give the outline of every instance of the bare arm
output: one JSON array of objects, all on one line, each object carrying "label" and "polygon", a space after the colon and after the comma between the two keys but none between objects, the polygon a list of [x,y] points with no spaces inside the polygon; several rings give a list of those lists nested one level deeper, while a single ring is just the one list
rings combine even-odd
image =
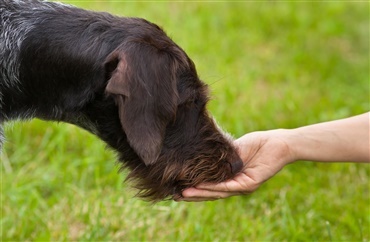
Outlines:
[{"label": "bare arm", "polygon": [[349,118],[328,122],[298,128],[291,131],[291,138],[287,141],[293,154],[295,160],[306,160],[326,162],[336,162],[340,161],[347,162],[369,162],[370,158],[369,149],[369,137],[370,133],[369,128],[369,113],[363,114]]},{"label": "bare arm", "polygon": [[256,132],[247,134],[235,141],[235,145],[238,147],[240,156],[245,164],[244,170],[231,180],[217,184],[201,184],[195,188],[190,188],[183,191],[183,198],[178,200],[193,201],[199,201],[212,200],[250,193],[257,189],[261,184],[273,176],[283,168],[286,164],[300,160],[307,160],[325,162],[370,162],[369,127],[369,112],[361,115],[339,120],[311,125],[289,130],[284,129]]}]

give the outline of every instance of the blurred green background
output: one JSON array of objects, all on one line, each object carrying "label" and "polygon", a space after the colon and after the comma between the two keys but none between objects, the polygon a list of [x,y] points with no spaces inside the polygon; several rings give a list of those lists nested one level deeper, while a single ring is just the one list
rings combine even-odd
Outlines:
[{"label": "blurred green background", "polygon": [[[204,203],[177,203],[168,201],[153,205],[133,197],[135,192],[123,183],[124,175],[118,173],[114,154],[98,139],[86,132],[66,124],[56,124],[34,120],[29,122],[8,124],[6,129],[7,141],[1,157],[1,241],[102,241],[109,240],[124,241],[289,241],[370,241],[369,164],[324,164],[301,161],[288,166],[251,195]],[[171,38],[184,49],[196,64],[200,77],[211,86],[213,100],[209,103],[209,110],[224,128],[236,137],[252,131],[279,128],[291,128],[345,117],[369,111],[369,3],[344,1],[304,2],[284,1],[214,2],[108,1],[64,1],[84,8],[109,12],[123,16],[143,17],[163,27]]]}]

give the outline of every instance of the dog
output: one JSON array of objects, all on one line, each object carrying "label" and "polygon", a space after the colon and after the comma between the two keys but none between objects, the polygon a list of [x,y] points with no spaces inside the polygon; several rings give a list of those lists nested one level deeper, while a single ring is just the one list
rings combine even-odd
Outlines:
[{"label": "dog", "polygon": [[222,132],[206,109],[209,93],[207,85],[199,79],[194,64],[184,51],[170,39],[160,27],[146,20],[139,18],[116,17],[108,13],[89,11],[66,4],[36,0],[0,0],[0,147],[4,139],[2,125],[5,121],[37,118],[45,120],[70,123],[78,126],[97,136],[116,152],[122,168],[130,171],[126,179],[138,190],[137,196],[150,201],[157,201],[179,197],[183,189],[202,183],[216,183],[230,179],[242,170],[243,164],[232,142],[232,138]]}]

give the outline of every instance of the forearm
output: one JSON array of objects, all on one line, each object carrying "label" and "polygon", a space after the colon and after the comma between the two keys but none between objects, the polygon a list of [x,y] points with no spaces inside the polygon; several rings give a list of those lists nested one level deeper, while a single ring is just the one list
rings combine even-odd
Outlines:
[{"label": "forearm", "polygon": [[369,112],[361,115],[339,120],[306,126],[290,130],[290,136],[287,142],[288,143],[294,158],[294,160],[306,160],[328,162],[347,162],[370,162],[370,153],[369,138],[370,134],[369,127]]}]

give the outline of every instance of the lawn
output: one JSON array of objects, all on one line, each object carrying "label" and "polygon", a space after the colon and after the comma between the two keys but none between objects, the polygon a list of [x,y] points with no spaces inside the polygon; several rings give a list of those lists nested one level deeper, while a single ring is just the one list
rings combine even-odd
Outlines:
[{"label": "lawn", "polygon": [[[7,141],[1,156],[1,241],[230,241],[370,241],[370,201],[369,184],[370,166],[363,164],[326,164],[300,161],[288,166],[251,195],[204,203],[178,203],[169,201],[151,204],[134,197],[135,191],[123,182],[125,174],[119,173],[115,161],[115,154],[94,136],[74,126],[33,120],[25,123],[14,122],[6,126]],[[118,15],[143,17],[162,26],[173,40],[185,50],[195,63],[201,79],[210,85],[213,98],[208,107],[221,126],[236,137],[252,131],[280,128],[292,128],[319,122],[347,117],[369,111],[369,5],[366,1],[284,2],[277,1],[226,2],[85,1],[62,1],[90,9],[110,12]]]}]

